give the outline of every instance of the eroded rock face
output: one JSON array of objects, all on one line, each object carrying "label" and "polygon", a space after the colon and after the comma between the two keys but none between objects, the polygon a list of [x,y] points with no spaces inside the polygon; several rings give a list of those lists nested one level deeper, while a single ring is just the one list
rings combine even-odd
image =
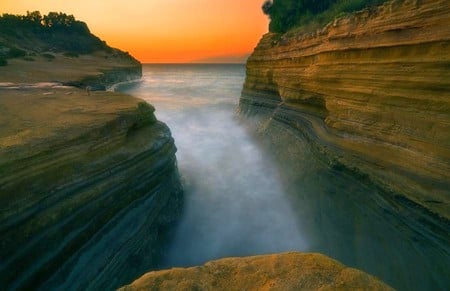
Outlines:
[{"label": "eroded rock face", "polygon": [[283,124],[309,140],[322,155],[337,163],[368,177],[389,191],[400,194],[408,200],[447,220],[450,216],[450,69],[450,7],[447,0],[433,0],[412,1],[391,1],[376,9],[359,12],[350,17],[342,18],[313,33],[266,34],[262,39],[247,63],[247,76],[240,103],[240,112],[247,116],[258,116],[264,119],[262,130],[269,128],[275,123]]},{"label": "eroded rock face", "polygon": [[247,63],[247,76],[239,107],[240,113],[248,121],[256,121],[257,130],[269,153],[276,158],[285,187],[311,250],[326,254],[345,263],[375,275],[399,290],[447,290],[449,253],[450,145],[450,77],[448,67],[450,60],[450,8],[447,1],[392,1],[374,10],[361,12],[351,17],[343,18],[314,33],[291,32],[284,35],[266,34]]},{"label": "eroded rock face", "polygon": [[120,289],[124,290],[394,290],[374,277],[356,269],[349,268],[334,260],[319,254],[297,253],[284,253],[273,255],[267,255],[239,258],[228,258],[209,262],[202,266],[183,269],[179,268],[148,273],[135,281],[131,284]]},{"label": "eroded rock face", "polygon": [[33,88],[1,89],[0,144],[0,285],[6,289],[88,289],[103,290],[116,288],[134,279],[150,267],[158,256],[160,239],[167,226],[173,222],[180,211],[181,189],[176,163],[174,142],[167,126],[157,121],[153,113],[154,108],[141,100],[127,95],[109,92],[92,92],[88,95],[85,91],[74,88]]}]

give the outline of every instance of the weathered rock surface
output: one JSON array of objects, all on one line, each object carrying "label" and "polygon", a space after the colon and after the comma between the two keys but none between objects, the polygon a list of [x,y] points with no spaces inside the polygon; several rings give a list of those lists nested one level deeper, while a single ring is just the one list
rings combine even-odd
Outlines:
[{"label": "weathered rock surface", "polygon": [[87,92],[78,88],[43,82],[78,82],[81,87],[91,84],[109,85],[114,82],[140,76],[140,66],[128,60],[118,61],[116,68],[113,60],[108,60],[96,55],[84,55],[76,59],[57,57],[52,63],[36,60],[32,66],[21,60],[12,60],[6,70],[0,70],[0,81],[4,82],[0,88],[0,283],[1,289],[110,290],[129,282],[150,268],[158,258],[167,228],[179,215],[182,191],[175,158],[176,149],[170,131],[166,125],[156,120],[152,106],[137,98],[113,92]]},{"label": "weathered rock surface", "polygon": [[345,263],[375,275],[398,290],[448,290],[450,237],[449,229],[450,169],[450,86],[449,63],[450,34],[449,23],[450,7],[447,1],[425,1],[391,1],[376,9],[365,11],[337,20],[324,28],[309,34],[293,31],[284,35],[270,34],[264,36],[247,63],[247,76],[239,106],[240,114],[257,123],[262,142],[277,160],[283,182],[298,216],[298,221],[309,242],[311,251],[324,253]]},{"label": "weathered rock surface", "polygon": [[34,61],[30,62],[22,59],[12,59],[8,61],[8,66],[0,67],[0,83],[28,84],[39,82],[59,82],[64,84],[78,87],[83,89],[87,86],[101,87],[105,88],[119,82],[142,78],[142,69],[141,64],[130,56],[123,53],[114,52],[110,53],[99,51],[94,53],[75,57],[68,57],[62,53],[54,53],[55,58],[50,61],[44,57],[40,56],[36,56]]},{"label": "weathered rock surface", "polygon": [[179,210],[181,188],[176,167],[175,147],[168,128],[154,118],[152,107],[139,99],[116,93],[97,92],[78,94],[71,89],[53,89],[48,93],[48,89],[20,90],[2,90],[1,104],[0,167],[0,257],[0,280],[2,288],[56,287],[66,289],[113,288],[134,278],[148,268],[155,256],[158,231],[173,220]]},{"label": "weathered rock surface", "polygon": [[394,290],[374,277],[356,269],[349,268],[323,255],[308,253],[285,253],[273,255],[267,255],[239,258],[227,258],[209,262],[202,266],[187,268],[181,268],[152,272],[146,274],[129,285],[118,290],[244,290]]},{"label": "weathered rock surface", "polygon": [[[247,62],[247,76],[240,103],[240,111],[242,115],[264,117],[262,130],[274,127],[275,123],[289,127],[293,133],[307,138],[320,155],[325,156],[333,164],[338,164],[368,177],[391,192],[396,193],[448,221],[450,217],[450,60],[450,6],[447,0],[390,1],[376,9],[363,11],[337,20],[324,28],[313,33],[292,32],[284,35],[268,34],[264,36]],[[288,151],[291,144],[284,144]]]}]

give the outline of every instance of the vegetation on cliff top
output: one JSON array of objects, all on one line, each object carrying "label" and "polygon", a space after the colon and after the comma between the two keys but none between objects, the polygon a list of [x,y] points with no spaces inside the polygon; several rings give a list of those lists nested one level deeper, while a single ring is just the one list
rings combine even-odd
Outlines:
[{"label": "vegetation on cliff top", "polygon": [[25,15],[21,15],[3,14],[0,18],[0,41],[5,45],[14,43],[16,46],[26,50],[41,51],[69,52],[82,54],[86,53],[90,53],[96,50],[106,50],[110,49],[105,42],[90,33],[86,23],[76,20],[74,16],[61,13],[51,12],[47,15],[42,16],[38,10],[33,12],[29,12]]},{"label": "vegetation on cliff top", "polygon": [[27,56],[31,57],[37,54],[41,54],[46,52],[57,53],[64,53],[64,55],[71,57],[76,57],[80,54],[89,54],[96,51],[103,51],[109,53],[116,53],[123,54],[123,52],[114,49],[110,47],[103,41],[91,33],[86,23],[76,20],[74,16],[59,12],[51,12],[47,15],[43,15],[38,11],[33,11],[23,15],[3,14],[0,18],[0,65],[6,65],[9,58],[23,58]]},{"label": "vegetation on cliff top", "polygon": [[379,5],[387,1],[388,0],[266,0],[262,7],[264,13],[269,16],[270,20],[269,29],[270,32],[284,33],[293,28],[307,25],[314,23],[322,25],[343,14]]}]

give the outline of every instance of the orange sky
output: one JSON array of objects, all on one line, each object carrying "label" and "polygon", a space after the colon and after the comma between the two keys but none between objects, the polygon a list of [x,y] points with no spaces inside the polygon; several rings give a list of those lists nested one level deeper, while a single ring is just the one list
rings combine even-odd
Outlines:
[{"label": "orange sky", "polygon": [[63,12],[74,15],[77,19],[87,22],[92,32],[104,40],[110,45],[129,52],[143,62],[188,62],[206,59],[217,60],[217,57],[228,56],[241,56],[251,52],[262,35],[267,31],[268,19],[261,11],[263,0],[78,0],[74,1],[56,0],[0,0],[0,13],[25,14],[27,10],[31,11],[38,10],[45,15],[50,11]]}]

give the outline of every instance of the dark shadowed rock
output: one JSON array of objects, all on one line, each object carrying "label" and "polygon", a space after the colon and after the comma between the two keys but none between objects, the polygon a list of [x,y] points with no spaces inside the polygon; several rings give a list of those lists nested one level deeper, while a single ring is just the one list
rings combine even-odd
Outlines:
[{"label": "dark shadowed rock", "polygon": [[[2,289],[13,290],[17,289],[110,290],[129,282],[153,266],[160,255],[164,238],[180,212],[182,190],[175,157],[176,149],[169,128],[155,119],[153,107],[140,99],[113,92],[97,91],[118,82],[141,78],[141,64],[124,53],[116,54],[112,52],[98,51],[73,58],[57,52],[51,62],[39,55],[34,63],[12,58],[7,67],[0,68],[0,187],[0,285]],[[59,84],[74,85],[78,87],[67,87]],[[86,91],[86,86],[91,86],[91,92]]]}]

